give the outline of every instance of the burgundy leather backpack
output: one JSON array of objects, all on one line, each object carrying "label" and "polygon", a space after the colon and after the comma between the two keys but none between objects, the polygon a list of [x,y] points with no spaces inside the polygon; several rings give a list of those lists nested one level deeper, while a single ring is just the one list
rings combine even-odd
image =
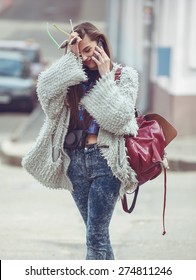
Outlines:
[{"label": "burgundy leather backpack", "polygon": [[[132,212],[135,206],[140,186],[150,180],[154,179],[164,171],[164,194],[163,217],[163,235],[166,233],[165,228],[165,218],[166,196],[166,170],[168,167],[167,160],[165,154],[165,147],[176,137],[177,133],[176,129],[165,119],[161,116],[157,114],[149,114],[145,115],[139,116],[136,117],[139,129],[138,130],[137,136],[133,137],[132,135],[125,135],[125,145],[127,149],[127,155],[129,163],[132,168],[137,174],[138,186],[134,193],[133,201],[130,207],[128,207],[126,193],[124,196],[121,201],[122,201],[123,210],[128,213]],[[120,78],[121,69],[117,69],[115,76],[115,80]]]}]

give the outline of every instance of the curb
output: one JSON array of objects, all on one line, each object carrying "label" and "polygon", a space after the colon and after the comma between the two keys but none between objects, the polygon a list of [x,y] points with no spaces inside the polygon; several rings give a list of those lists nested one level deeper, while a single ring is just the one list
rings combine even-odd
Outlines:
[{"label": "curb", "polygon": [[37,107],[31,114],[27,120],[19,126],[17,130],[10,136],[10,138],[0,143],[0,154],[2,162],[10,165],[17,166],[21,166],[21,161],[24,156],[28,152],[32,145],[33,145],[34,141],[29,140],[29,139],[24,142],[20,141],[22,135],[24,139],[25,132],[27,133],[29,128],[33,126],[33,124],[39,121],[39,118],[43,112],[42,111],[38,105]]},{"label": "curb", "polygon": [[180,160],[173,159],[169,159],[169,164],[171,172],[172,171],[177,171],[175,172],[181,171],[185,171],[183,172],[190,171],[196,171],[196,162],[191,162],[186,160],[178,159]]},{"label": "curb", "polygon": [[[21,163],[23,156],[27,153],[31,146],[32,146],[33,142],[23,143],[19,143],[9,140],[2,142],[0,148],[0,155],[3,163],[14,166],[20,166],[21,168]],[[21,152],[18,152],[19,151]]]}]

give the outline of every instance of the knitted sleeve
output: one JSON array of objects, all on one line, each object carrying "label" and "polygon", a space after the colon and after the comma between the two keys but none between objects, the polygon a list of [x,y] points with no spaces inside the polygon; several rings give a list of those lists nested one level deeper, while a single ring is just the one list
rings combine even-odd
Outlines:
[{"label": "knitted sleeve", "polygon": [[120,81],[115,81],[114,76],[114,70],[101,77],[90,93],[82,98],[81,103],[93,117],[94,117],[101,128],[117,135],[121,135],[128,134],[136,135],[138,127],[135,117],[135,108],[138,90],[138,73],[133,68],[129,67],[124,67],[121,72]]},{"label": "knitted sleeve", "polygon": [[37,88],[37,92],[39,100],[44,111],[47,116],[51,119],[55,118],[57,114],[61,111],[64,105],[64,100],[67,94],[67,90],[70,86],[78,84],[86,79],[85,73],[84,73],[80,59],[77,59],[73,53],[70,52],[63,56],[57,61],[49,68],[41,73],[38,79]]}]

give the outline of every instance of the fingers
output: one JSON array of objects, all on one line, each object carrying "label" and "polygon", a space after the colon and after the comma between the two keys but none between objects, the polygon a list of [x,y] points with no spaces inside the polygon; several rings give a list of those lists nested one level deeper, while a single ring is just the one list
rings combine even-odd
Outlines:
[{"label": "fingers", "polygon": [[77,40],[77,37],[74,37],[72,40],[71,39],[69,44],[72,45],[76,44]]},{"label": "fingers", "polygon": [[104,63],[110,61],[110,59],[107,55],[102,47],[101,48],[97,46],[96,47],[94,51],[94,56],[92,57],[95,62],[98,63]]},{"label": "fingers", "polygon": [[76,32],[72,32],[72,34],[71,32],[68,39],[69,41],[75,37],[79,36],[80,35]]},{"label": "fingers", "polygon": [[94,51],[94,55],[91,57],[94,58],[99,62],[103,61],[101,54],[97,51]]},{"label": "fingers", "polygon": [[72,32],[69,36],[69,38],[63,41],[59,47],[60,48],[67,48],[68,45],[75,45],[77,42],[77,44],[82,40],[79,36],[77,32]]},{"label": "fingers", "polygon": [[101,46],[96,45],[95,48],[96,49],[99,51],[104,51],[103,47]]},{"label": "fingers", "polygon": [[81,40],[82,42],[82,40],[79,36],[77,32],[72,32],[69,37],[68,40],[68,45],[72,53],[73,52],[78,58],[79,54],[79,50],[78,45]]},{"label": "fingers", "polygon": [[81,41],[83,40],[78,36],[77,36],[73,38],[69,41],[69,45],[73,45],[77,44]]},{"label": "fingers", "polygon": [[69,39],[68,37],[69,45],[73,45],[80,42],[82,39],[80,38],[78,33],[76,32],[72,32],[69,37]]},{"label": "fingers", "polygon": [[108,58],[109,58],[107,54],[105,52],[102,46],[101,47],[97,46],[96,45],[95,50],[94,52],[99,56],[97,57],[102,57],[104,60]]},{"label": "fingers", "polygon": [[66,48],[67,48],[68,42],[67,38],[66,40],[63,41],[59,47],[59,48],[63,48],[61,49]]}]

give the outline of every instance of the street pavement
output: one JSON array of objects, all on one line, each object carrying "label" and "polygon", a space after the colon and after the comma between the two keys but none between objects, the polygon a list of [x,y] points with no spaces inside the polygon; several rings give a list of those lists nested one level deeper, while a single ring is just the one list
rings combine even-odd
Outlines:
[{"label": "street pavement", "polygon": [[[1,218],[0,216],[0,258],[4,260],[10,259],[15,260],[43,259],[50,260],[81,260],[85,258],[85,229],[82,221],[69,192],[65,191],[50,190],[42,186],[21,168],[12,166],[8,169],[5,165],[0,165],[1,178],[0,197]],[[168,183],[166,217],[166,235],[162,237],[162,216],[163,194],[163,178],[161,174],[157,179],[142,186],[139,195],[137,204],[133,213],[129,215],[123,212],[120,201],[118,201],[113,217],[110,230],[112,243],[117,260],[144,260],[151,259],[162,260],[166,259],[171,260],[186,260],[195,259],[196,255],[196,223],[195,219],[196,211],[195,202],[196,192],[195,188],[196,172],[169,172],[168,174]]]},{"label": "street pavement", "polygon": [[[0,221],[0,255],[1,259],[37,259],[56,260],[60,259],[75,260],[85,259],[85,228],[69,192],[64,190],[50,190],[42,186],[20,166],[21,157],[25,154],[36,138],[44,118],[42,110],[38,107],[10,138],[3,141],[1,147],[2,163],[0,167],[1,180],[0,197],[1,216]],[[161,260],[165,259],[172,260],[188,260],[196,258],[196,208],[195,204],[196,192],[195,184],[196,180],[195,163],[195,137],[187,137],[186,139],[176,138],[168,151],[168,155],[172,160],[175,171],[171,169],[167,173],[168,183],[167,181],[166,235],[162,236],[163,179],[162,174],[156,179],[141,186],[136,208],[131,215],[123,212],[120,200],[118,201],[111,224],[111,239],[117,260],[136,259],[141,260],[154,259]],[[129,200],[133,197],[129,194]]]}]

